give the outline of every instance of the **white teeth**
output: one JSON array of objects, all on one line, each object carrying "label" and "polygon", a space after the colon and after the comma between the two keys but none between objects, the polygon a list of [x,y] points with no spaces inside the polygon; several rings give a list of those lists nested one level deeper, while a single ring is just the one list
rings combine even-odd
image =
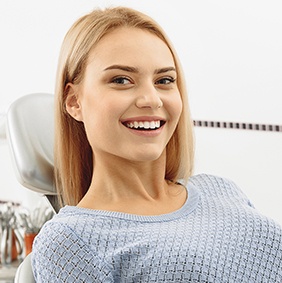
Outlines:
[{"label": "white teeth", "polygon": [[160,126],[160,121],[153,121],[152,123],[151,121],[150,128],[154,129],[155,128],[159,128]]},{"label": "white teeth", "polygon": [[144,127],[145,129],[149,129],[150,127],[150,122],[144,122]]},{"label": "white teeth", "polygon": [[[134,124],[134,128],[138,128],[138,122],[135,121]],[[131,122],[131,124],[132,124],[132,123]]]},{"label": "white teeth", "polygon": [[140,121],[141,122],[135,121],[126,123],[126,126],[130,128],[141,129],[141,128],[148,129],[156,129],[160,127],[160,120],[156,121],[142,121],[144,122]]}]

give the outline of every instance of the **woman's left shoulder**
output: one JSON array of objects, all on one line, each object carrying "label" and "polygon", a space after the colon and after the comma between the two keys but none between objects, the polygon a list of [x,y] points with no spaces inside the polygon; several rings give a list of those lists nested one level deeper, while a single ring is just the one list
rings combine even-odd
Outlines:
[{"label": "woman's left shoulder", "polygon": [[241,209],[241,213],[245,212],[251,217],[263,225],[270,225],[280,236],[278,237],[282,238],[282,230],[281,225],[269,217],[265,216],[256,209],[252,202],[247,196],[241,188],[233,181],[227,178],[213,175],[205,174],[199,174],[191,177],[189,181],[193,185],[198,188],[203,200],[210,203],[210,198],[218,201],[218,203],[223,203],[226,205],[233,206],[237,209]]},{"label": "woman's left shoulder", "polygon": [[212,194],[219,195],[217,196],[223,195],[229,197],[241,197],[246,198],[246,196],[236,183],[230,179],[227,178],[209,174],[199,174],[191,177],[189,181],[190,182],[204,193]]},{"label": "woman's left shoulder", "polygon": [[203,199],[209,200],[211,198],[216,199],[220,202],[232,205],[236,204],[246,208],[256,208],[251,201],[239,186],[232,180],[227,178],[209,174],[199,174],[191,177],[189,181],[192,185],[196,187],[200,193]]}]

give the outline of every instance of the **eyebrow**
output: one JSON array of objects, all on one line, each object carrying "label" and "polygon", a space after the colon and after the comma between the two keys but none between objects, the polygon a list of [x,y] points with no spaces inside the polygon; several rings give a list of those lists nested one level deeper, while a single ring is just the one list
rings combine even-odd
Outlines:
[{"label": "eyebrow", "polygon": [[104,69],[104,71],[116,69],[125,71],[134,73],[138,73],[138,69],[137,68],[124,65],[112,65]]},{"label": "eyebrow", "polygon": [[155,70],[155,74],[159,74],[168,72],[172,71],[176,72],[176,71],[175,67],[164,67],[166,68],[162,68]]},{"label": "eyebrow", "polygon": [[[126,72],[137,73],[139,72],[139,69],[134,67],[123,65],[112,65],[104,69],[104,71],[116,69],[126,71]],[[176,71],[175,67],[167,67],[163,68],[157,69],[153,72],[156,74],[166,73],[167,72],[172,71],[176,72]]]}]

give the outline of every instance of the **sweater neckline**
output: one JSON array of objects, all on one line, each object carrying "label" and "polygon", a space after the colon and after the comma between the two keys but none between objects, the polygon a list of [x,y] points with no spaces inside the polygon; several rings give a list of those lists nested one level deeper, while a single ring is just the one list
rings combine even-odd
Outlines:
[{"label": "sweater neckline", "polygon": [[156,215],[140,215],[121,212],[113,211],[101,210],[91,209],[74,206],[68,206],[68,205],[64,207],[60,210],[59,214],[71,214],[76,216],[85,214],[90,215],[109,218],[115,218],[132,221],[145,222],[158,222],[169,221],[174,220],[187,215],[193,212],[197,206],[199,199],[199,192],[197,188],[190,182],[183,186],[187,189],[187,198],[183,206],[176,210],[172,212],[164,214]]}]

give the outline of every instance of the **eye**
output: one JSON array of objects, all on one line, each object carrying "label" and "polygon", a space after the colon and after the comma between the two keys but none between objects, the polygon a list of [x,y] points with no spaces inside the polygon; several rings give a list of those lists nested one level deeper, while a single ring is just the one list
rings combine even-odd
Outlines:
[{"label": "eye", "polygon": [[131,80],[129,78],[122,76],[118,76],[120,77],[115,77],[109,82],[111,83],[119,85],[123,85],[132,84]]},{"label": "eye", "polygon": [[162,78],[158,80],[157,80],[155,84],[160,85],[166,85],[174,83],[176,80],[175,78],[171,77],[165,77],[163,78]]}]

